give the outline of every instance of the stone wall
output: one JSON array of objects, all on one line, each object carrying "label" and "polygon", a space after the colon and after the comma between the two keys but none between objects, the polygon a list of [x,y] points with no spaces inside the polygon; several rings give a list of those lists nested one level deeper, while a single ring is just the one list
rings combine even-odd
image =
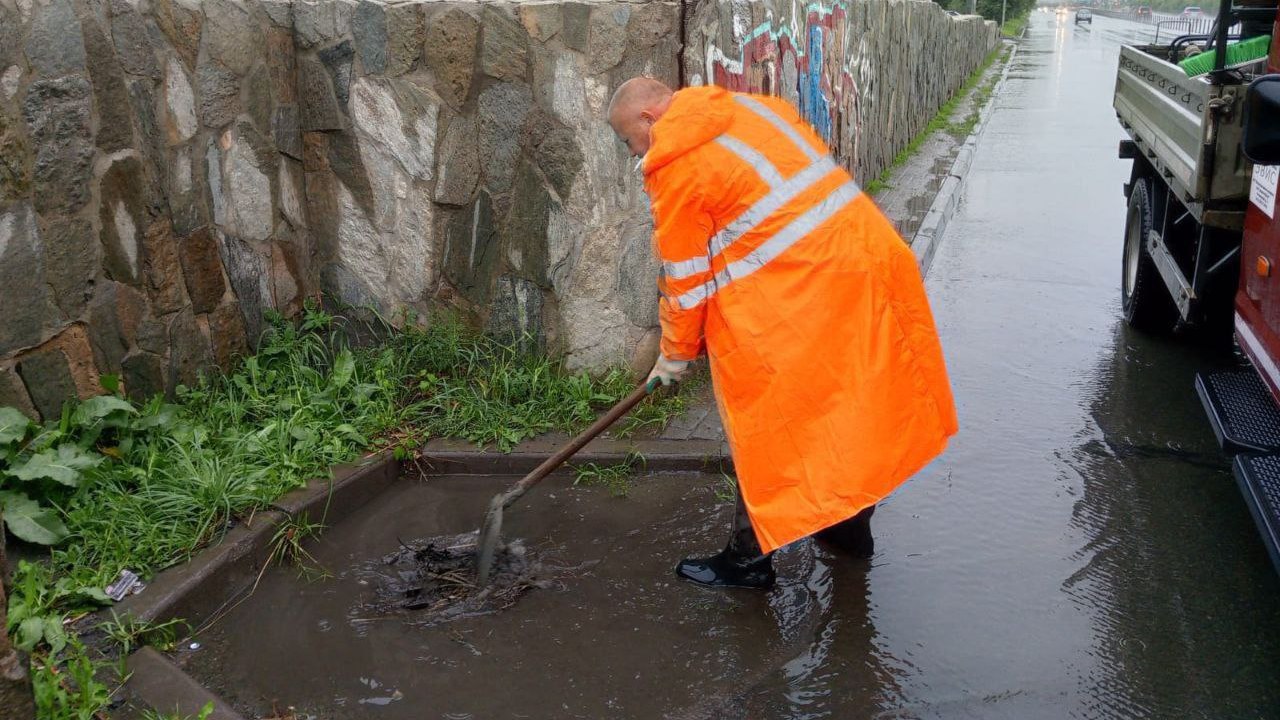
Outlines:
[{"label": "stone wall", "polygon": [[604,108],[617,84],[640,73],[689,84],[712,80],[732,87],[780,93],[797,103],[860,178],[872,177],[908,142],[997,41],[991,24],[950,18],[928,1],[883,0],[810,7],[801,18],[777,0],[656,2],[379,2],[343,0],[0,0],[0,403],[52,416],[66,397],[98,392],[100,372],[120,375],[128,392],[141,397],[183,383],[250,350],[262,330],[264,310],[295,314],[308,297],[373,308],[393,321],[438,307],[455,307],[494,333],[563,354],[571,368],[642,362],[656,344],[656,294],[647,205],[635,165],[604,122]]},{"label": "stone wall", "polygon": [[497,334],[564,353],[573,367],[601,367],[624,361],[656,323],[654,275],[642,182],[603,118],[611,92],[626,78],[647,73],[674,83],[678,80],[679,6],[673,3],[408,3],[396,5],[326,0],[294,4],[308,214],[312,221],[316,268],[323,288],[344,303],[372,306],[387,317],[440,305],[458,307]]},{"label": "stone wall", "polygon": [[99,373],[117,373],[130,393],[139,397],[196,380],[197,374],[246,353],[260,333],[264,309],[298,310],[303,296],[317,292],[307,265],[309,236],[304,209],[294,41],[288,5],[224,0],[0,0],[0,403],[55,417],[65,397],[99,393]]},{"label": "stone wall", "polygon": [[686,11],[684,66],[689,84],[714,83],[735,90],[778,94],[792,102],[827,141],[837,158],[862,182],[877,177],[922,129],[999,42],[998,26],[977,16],[949,16],[930,0],[876,0],[821,2],[802,5],[786,0],[697,0]]}]

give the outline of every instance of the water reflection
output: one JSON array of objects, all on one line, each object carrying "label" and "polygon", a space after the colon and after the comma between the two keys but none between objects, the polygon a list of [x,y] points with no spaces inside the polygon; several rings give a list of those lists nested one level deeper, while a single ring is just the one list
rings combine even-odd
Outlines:
[{"label": "water reflection", "polygon": [[1280,589],[1224,458],[1218,450],[1192,387],[1198,369],[1235,365],[1240,361],[1234,355],[1147,337],[1118,323],[1112,333],[1112,350],[1102,355],[1085,396],[1091,419],[1063,455],[1064,465],[1078,474],[1084,491],[1073,508],[1073,522],[1089,539],[1080,552],[1083,567],[1063,583],[1063,590],[1094,617],[1094,665],[1087,680],[1094,684],[1093,701],[1082,714],[1095,717],[1268,717],[1280,712],[1280,686],[1275,682],[1280,652],[1273,638],[1280,637]]},{"label": "water reflection", "polygon": [[[796,637],[787,656],[772,663],[764,659],[755,666],[761,669],[757,677],[744,677],[733,691],[704,701],[668,717],[679,718],[772,718],[791,720],[866,716],[901,706],[901,693],[872,621],[869,600],[869,575],[875,571],[867,563],[832,554],[820,547],[806,542],[798,544],[792,552],[799,561],[808,565],[808,572],[800,577],[801,582],[775,593],[770,605],[788,609],[779,616],[803,617],[803,636]],[[802,604],[793,601],[800,596],[807,598]]]}]

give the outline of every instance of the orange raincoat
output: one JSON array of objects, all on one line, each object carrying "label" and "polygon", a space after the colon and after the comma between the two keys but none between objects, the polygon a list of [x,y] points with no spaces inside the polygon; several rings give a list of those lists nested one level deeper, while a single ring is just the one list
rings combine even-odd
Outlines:
[{"label": "orange raincoat", "polygon": [[942,451],[958,425],[942,354],[915,257],[880,211],[829,155],[823,143],[787,102],[776,98],[732,93],[716,86],[677,91],[667,112],[654,125],[643,168],[655,222],[656,248],[664,266],[660,285],[661,352],[671,360],[691,360],[705,351],[709,356],[717,400],[733,454],[743,499],[765,553],[846,519],[883,498]]}]

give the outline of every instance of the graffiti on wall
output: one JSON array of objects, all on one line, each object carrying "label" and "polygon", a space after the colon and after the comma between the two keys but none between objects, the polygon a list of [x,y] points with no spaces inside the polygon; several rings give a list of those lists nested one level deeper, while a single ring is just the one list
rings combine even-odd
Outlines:
[{"label": "graffiti on wall", "polygon": [[827,142],[835,156],[852,172],[856,161],[859,136],[859,78],[866,77],[863,46],[850,38],[846,4],[837,3],[833,5],[811,4],[788,20],[777,20],[770,13],[766,21],[745,32],[738,32],[744,22],[735,7],[733,23],[740,45],[728,52],[709,42],[706,57],[706,78],[714,84],[737,91],[779,95],[796,105],[803,116]]}]

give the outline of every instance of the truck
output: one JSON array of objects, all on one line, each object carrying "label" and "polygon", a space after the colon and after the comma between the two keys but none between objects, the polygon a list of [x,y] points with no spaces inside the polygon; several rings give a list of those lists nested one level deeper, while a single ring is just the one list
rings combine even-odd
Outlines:
[{"label": "truck", "polygon": [[[1233,473],[1274,566],[1280,572],[1280,211],[1276,193],[1280,170],[1280,14],[1275,6],[1240,5],[1224,0],[1209,33],[1181,35],[1163,43],[1121,47],[1113,105],[1128,138],[1120,142],[1119,157],[1133,161],[1129,181],[1123,186],[1127,207],[1122,258],[1121,304],[1124,321],[1138,330],[1236,343],[1247,362],[1237,369],[1199,373],[1194,384],[1221,447],[1231,458]],[[1203,67],[1186,70],[1178,63],[1198,53],[1212,53],[1190,64]]]}]

